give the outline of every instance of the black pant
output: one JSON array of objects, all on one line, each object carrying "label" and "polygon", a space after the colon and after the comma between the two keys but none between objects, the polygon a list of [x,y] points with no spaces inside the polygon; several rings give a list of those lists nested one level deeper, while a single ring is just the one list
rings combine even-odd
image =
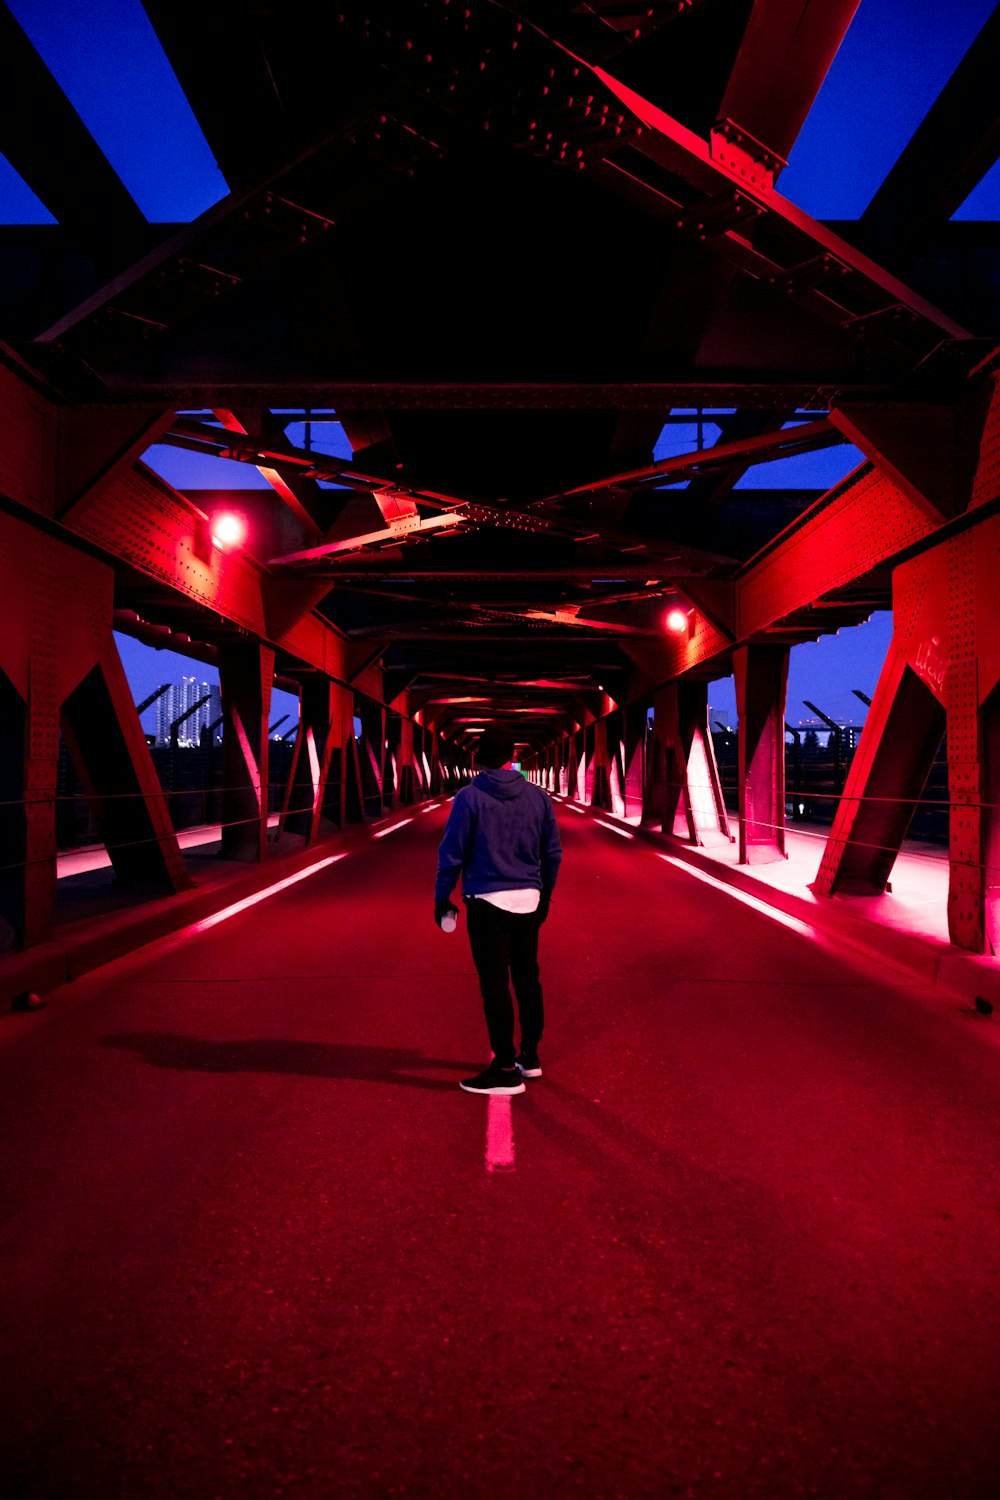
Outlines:
[{"label": "black pant", "polygon": [[491,1047],[500,1066],[512,1067],[515,1059],[513,1006],[508,979],[512,982],[517,1001],[521,1032],[521,1050],[529,1055],[537,1051],[543,1030],[544,1016],[537,952],[540,923],[537,914],[518,914],[507,912],[482,899],[466,898],[469,937],[473,959],[478,973]]}]

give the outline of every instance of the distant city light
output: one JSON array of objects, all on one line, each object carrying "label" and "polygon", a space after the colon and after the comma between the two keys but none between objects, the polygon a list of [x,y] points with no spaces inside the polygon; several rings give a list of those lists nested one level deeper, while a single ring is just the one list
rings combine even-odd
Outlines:
[{"label": "distant city light", "polygon": [[686,631],[688,627],[688,617],[686,612],[680,609],[670,609],[665,618],[665,624],[667,629],[672,632],[680,634]]},{"label": "distant city light", "polygon": [[223,548],[237,546],[244,541],[246,533],[246,524],[242,517],[232,512],[221,512],[212,518],[212,536],[215,543]]}]

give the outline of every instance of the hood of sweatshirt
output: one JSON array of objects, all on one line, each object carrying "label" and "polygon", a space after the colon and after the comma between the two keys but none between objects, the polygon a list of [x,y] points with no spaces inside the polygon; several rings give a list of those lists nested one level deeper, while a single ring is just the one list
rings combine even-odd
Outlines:
[{"label": "hood of sweatshirt", "polygon": [[509,801],[523,795],[529,784],[519,772],[512,769],[484,769],[474,777],[472,784],[476,788],[499,801]]}]

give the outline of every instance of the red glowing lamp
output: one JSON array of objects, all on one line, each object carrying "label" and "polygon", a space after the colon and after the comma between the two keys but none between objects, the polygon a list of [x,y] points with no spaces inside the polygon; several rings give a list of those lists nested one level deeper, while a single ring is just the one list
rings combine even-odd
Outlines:
[{"label": "red glowing lamp", "polygon": [[233,512],[221,512],[212,517],[212,538],[216,545],[222,548],[231,548],[239,545],[244,541],[246,534],[246,524],[243,517]]},{"label": "red glowing lamp", "polygon": [[668,631],[677,634],[687,631],[689,622],[687,612],[675,607],[667,612],[664,622]]}]

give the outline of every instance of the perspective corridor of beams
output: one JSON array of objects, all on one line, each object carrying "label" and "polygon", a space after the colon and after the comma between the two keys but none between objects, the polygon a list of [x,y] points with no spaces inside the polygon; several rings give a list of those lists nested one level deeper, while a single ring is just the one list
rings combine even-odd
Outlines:
[{"label": "perspective corridor of beams", "polygon": [[[890,602],[890,564],[957,516],[969,501],[935,468],[931,450],[980,424],[997,309],[967,295],[976,244],[950,233],[949,213],[993,158],[997,24],[991,20],[862,221],[836,227],[814,221],[776,191],[779,174],[854,13],[858,0],[647,0],[647,4],[420,0],[320,8],[146,0],[145,10],[232,191],[209,212],[177,229],[145,224],[5,5],[0,10],[7,157],[58,211],[59,225],[2,241],[8,268],[3,335],[42,396],[72,415],[80,483],[67,489],[57,523],[115,562],[118,618],[172,629],[207,647],[253,628],[275,648],[278,672],[296,669],[295,628],[317,616],[349,643],[354,673],[380,668],[385,702],[408,689],[426,724],[462,744],[487,713],[515,716],[528,760],[580,725],[679,676],[722,677],[748,642],[792,644],[861,620]],[[134,460],[155,441],[257,465],[272,488],[238,495],[263,613],[252,617],[235,581],[208,596],[161,562],[166,487]],[[871,460],[829,492],[735,487],[750,466],[850,441]],[[228,500],[223,486],[186,497],[205,513]],[[323,452],[332,422],[348,437],[351,457]],[[671,605],[683,610],[689,628],[669,639],[662,624]],[[653,462],[655,442],[674,423],[676,455]]]}]

